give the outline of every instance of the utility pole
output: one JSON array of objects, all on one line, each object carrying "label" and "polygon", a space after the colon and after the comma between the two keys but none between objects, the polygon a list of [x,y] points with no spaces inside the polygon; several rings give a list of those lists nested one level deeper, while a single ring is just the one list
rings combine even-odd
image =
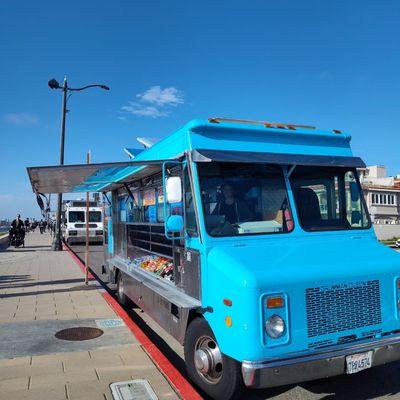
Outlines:
[{"label": "utility pole", "polygon": [[[68,90],[67,81],[67,77],[65,76],[62,88],[63,93],[62,106],[61,136],[60,141],[60,165],[64,165],[64,157],[65,135],[66,111],[67,99],[67,88]],[[61,224],[62,202],[62,193],[58,193],[57,207],[56,220],[56,227],[55,234],[52,245],[52,250],[57,251],[62,251],[61,230]]]}]

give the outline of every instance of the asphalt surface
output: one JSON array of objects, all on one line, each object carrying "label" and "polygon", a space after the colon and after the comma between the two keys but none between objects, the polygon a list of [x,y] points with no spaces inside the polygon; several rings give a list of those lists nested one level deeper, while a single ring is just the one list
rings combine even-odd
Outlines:
[{"label": "asphalt surface", "polygon": [[[346,375],[294,385],[262,390],[249,390],[244,393],[242,400],[259,400],[263,399],[282,400],[309,400],[322,399],[326,400],[337,399],[365,400],[374,399],[400,399],[400,361],[387,365],[373,368],[354,375]],[[179,343],[162,329],[143,312],[139,309],[128,310],[130,315],[135,321],[157,345],[176,367],[185,375],[185,367],[183,357],[183,350]],[[103,262],[103,246],[93,244],[90,248],[90,265],[94,272],[112,291],[116,288],[106,282],[106,275],[101,275],[101,266]],[[71,247],[81,259],[85,259],[85,246],[75,245]]]}]

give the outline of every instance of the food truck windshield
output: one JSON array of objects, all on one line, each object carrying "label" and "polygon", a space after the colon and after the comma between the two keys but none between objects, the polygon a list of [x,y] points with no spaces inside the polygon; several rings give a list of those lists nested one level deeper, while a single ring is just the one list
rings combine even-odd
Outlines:
[{"label": "food truck windshield", "polygon": [[199,173],[206,230],[212,236],[231,236],[255,234],[268,234],[290,232],[293,228],[293,222],[282,167],[263,164],[237,163],[217,163],[206,163],[199,165]]},{"label": "food truck windshield", "polygon": [[294,170],[290,178],[290,182],[294,195],[299,222],[302,228],[307,231],[345,230],[358,229],[369,229],[371,224],[359,183],[356,170],[345,168],[321,167],[312,167],[298,166]]},{"label": "food truck windshield", "polygon": [[[283,167],[265,164],[235,163],[209,163],[199,165],[199,173],[206,230],[212,236],[236,236],[240,235],[286,233],[293,230],[294,224],[283,171]],[[370,227],[370,223],[355,169],[324,167],[306,167],[298,166],[291,170],[290,183],[293,191],[299,222],[302,228],[307,231],[366,229]]]},{"label": "food truck windshield", "polygon": [[[75,223],[79,222],[80,223],[84,223],[85,221],[85,211],[69,211],[69,222],[71,223]],[[102,215],[101,211],[89,211],[89,222],[101,222],[102,220]]]}]

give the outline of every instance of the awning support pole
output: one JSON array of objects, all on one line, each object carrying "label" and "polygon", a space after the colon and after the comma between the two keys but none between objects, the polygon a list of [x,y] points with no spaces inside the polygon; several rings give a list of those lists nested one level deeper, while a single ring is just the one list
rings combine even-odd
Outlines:
[{"label": "awning support pole", "polygon": [[[90,220],[89,213],[89,192],[86,192],[86,219],[85,217],[86,225],[86,242],[85,263],[85,285],[88,285],[88,275],[90,258],[89,247],[89,224]],[[88,151],[86,155],[86,161],[88,165],[90,162],[90,151]]]}]

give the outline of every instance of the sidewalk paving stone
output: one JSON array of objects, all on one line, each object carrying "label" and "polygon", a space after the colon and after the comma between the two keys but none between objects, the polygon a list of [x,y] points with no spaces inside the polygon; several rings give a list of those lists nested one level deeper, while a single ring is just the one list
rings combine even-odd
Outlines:
[{"label": "sidewalk paving stone", "polygon": [[140,378],[148,380],[160,399],[179,399],[176,393],[126,326],[104,329],[104,334],[96,339],[78,342],[72,342],[55,339],[54,334],[59,330],[67,327],[86,326],[96,327],[96,319],[118,318],[101,294],[99,286],[92,281],[89,290],[83,286],[83,273],[67,252],[52,252],[50,248],[51,237],[47,234],[29,233],[26,238],[26,249],[13,249],[0,253],[0,400],[37,400],[113,400],[109,385],[114,382]]}]

